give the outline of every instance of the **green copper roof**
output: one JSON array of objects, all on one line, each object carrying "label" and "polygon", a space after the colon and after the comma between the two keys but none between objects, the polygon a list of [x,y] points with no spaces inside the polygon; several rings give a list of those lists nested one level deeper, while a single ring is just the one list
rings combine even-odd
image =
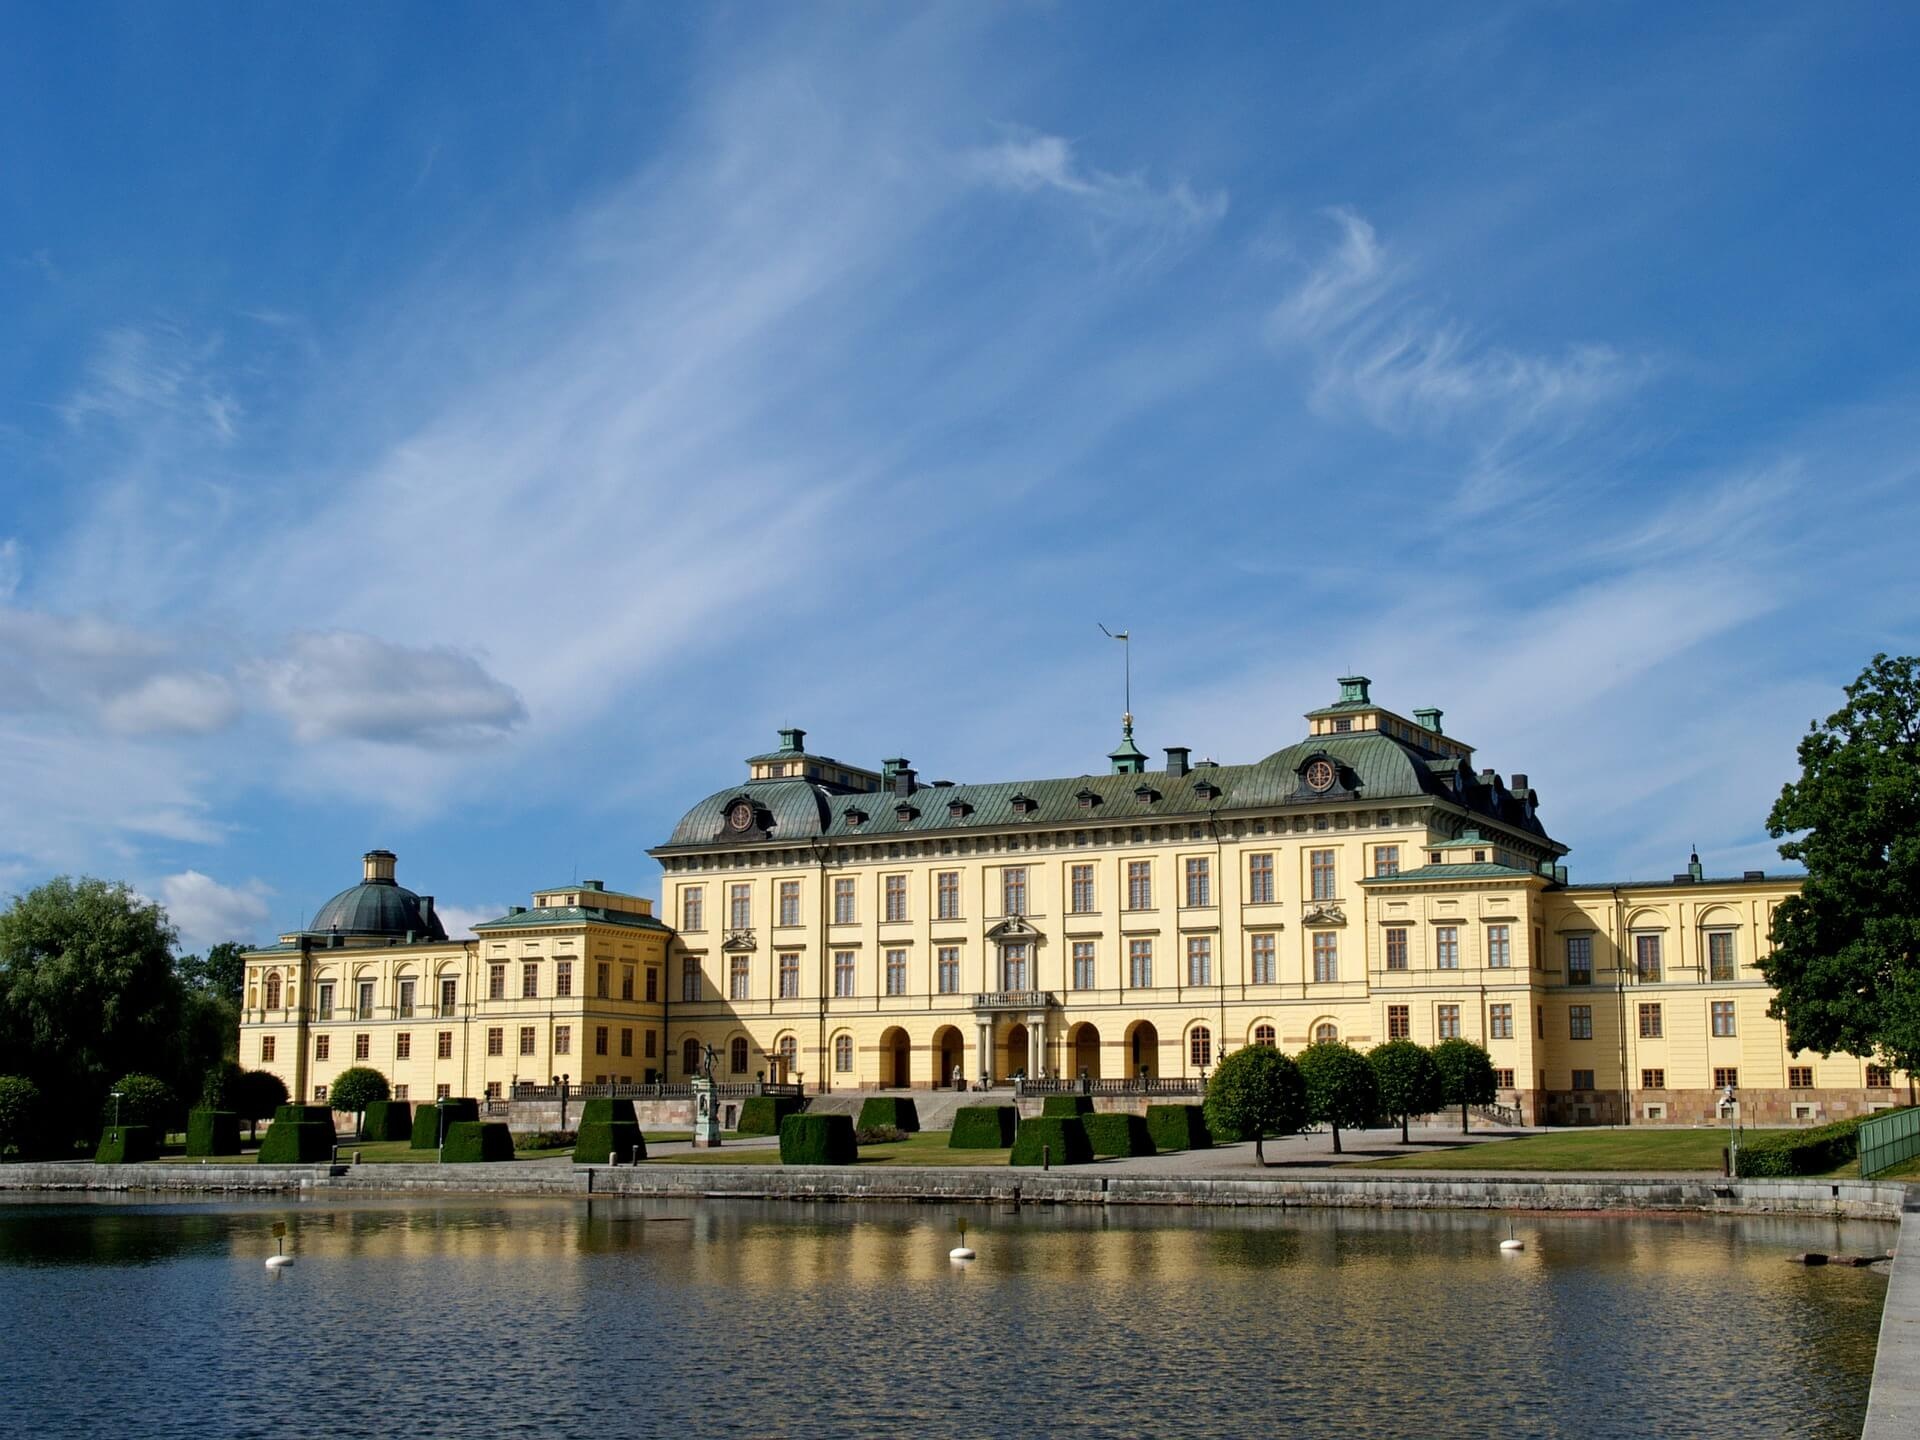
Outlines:
[{"label": "green copper roof", "polygon": [[1392,876],[1363,877],[1362,885],[1384,885],[1484,879],[1537,879],[1547,882],[1549,877],[1531,870],[1485,862],[1424,865]]},{"label": "green copper roof", "polygon": [[654,917],[633,912],[610,910],[597,907],[551,907],[533,908],[476,924],[472,927],[476,932],[562,925],[579,925],[584,923],[607,924],[639,929],[664,930],[669,928]]}]

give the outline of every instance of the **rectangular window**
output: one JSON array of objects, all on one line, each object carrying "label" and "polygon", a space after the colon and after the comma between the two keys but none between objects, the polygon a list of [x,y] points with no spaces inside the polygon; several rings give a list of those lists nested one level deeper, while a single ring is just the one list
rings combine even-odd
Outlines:
[{"label": "rectangular window", "polygon": [[315,1103],[323,1103],[327,1100],[328,1088],[325,1084],[317,1085],[313,1088],[313,1099]]},{"label": "rectangular window", "polygon": [[782,926],[797,926],[800,922],[800,883],[796,881],[782,881],[779,886],[778,895],[778,924]]},{"label": "rectangular window", "polygon": [[622,966],[621,997],[623,1001],[631,1002],[634,998],[635,990],[635,971],[633,966]]},{"label": "rectangular window", "polygon": [[556,959],[556,974],[555,995],[559,998],[570,998],[573,993],[573,964],[571,959]]},{"label": "rectangular window", "polygon": [[1008,991],[1024,991],[1028,986],[1028,947],[1024,944],[1010,944],[1002,948],[1002,989]]},{"label": "rectangular window", "polygon": [[947,871],[936,874],[936,905],[938,918],[945,920],[960,918],[959,872]]},{"label": "rectangular window", "polygon": [[399,985],[399,1018],[413,1018],[415,1003],[415,982],[411,979],[403,979]]},{"label": "rectangular window", "polygon": [[1385,930],[1385,969],[1392,971],[1404,971],[1408,969],[1408,932],[1405,928],[1393,927]]},{"label": "rectangular window", "polygon": [[488,1000],[496,1001],[505,999],[506,981],[506,965],[497,963],[489,965],[488,980]]},{"label": "rectangular window", "polygon": [[644,1032],[645,1041],[644,1048],[644,1057],[650,1059],[657,1058],[658,1050],[658,1033],[650,1029]]},{"label": "rectangular window", "polygon": [[645,990],[645,998],[648,1003],[656,1003],[659,998],[659,969],[654,966],[649,966],[646,971]]},{"label": "rectangular window", "polygon": [[1388,877],[1398,875],[1400,870],[1398,845],[1381,845],[1374,848],[1374,876],[1379,877]]},{"label": "rectangular window", "polygon": [[703,902],[704,888],[699,886],[685,888],[682,893],[682,930],[697,931],[704,929]]},{"label": "rectangular window", "polygon": [[1592,938],[1586,935],[1566,936],[1565,949],[1567,984],[1591,985],[1593,977],[1592,952]]},{"label": "rectangular window", "polygon": [[1073,913],[1086,914],[1095,910],[1095,893],[1094,866],[1087,864],[1077,864],[1071,867],[1071,908]]},{"label": "rectangular window", "polygon": [[276,1037],[271,1035],[261,1037],[260,1058],[263,1063],[272,1063],[276,1057]]},{"label": "rectangular window", "polygon": [[1512,1089],[1514,1085],[1514,1070],[1510,1068],[1495,1068],[1496,1089]]},{"label": "rectangular window", "polygon": [[488,1027],[486,1034],[486,1054],[491,1057],[504,1055],[504,1031],[502,1027]]},{"label": "rectangular window", "polygon": [[370,1058],[370,1034],[360,1033],[355,1035],[354,1048],[355,1060],[364,1061]]},{"label": "rectangular window", "polygon": [[1714,931],[1707,934],[1707,945],[1709,965],[1709,980],[1731,982],[1736,978],[1736,969],[1734,947],[1734,934],[1729,931]]},{"label": "rectangular window", "polygon": [[1023,867],[1005,867],[1002,871],[1002,913],[1007,916],[1023,916],[1027,914],[1027,870]]},{"label": "rectangular window", "polygon": [[1569,1038],[1576,1040],[1589,1040],[1593,1038],[1592,1005],[1571,1005],[1569,1009]]},{"label": "rectangular window", "polygon": [[834,995],[841,998],[852,997],[855,993],[855,953],[851,951],[836,951],[834,955]]},{"label": "rectangular window", "polygon": [[538,962],[523,962],[521,999],[533,999],[538,997],[538,989],[539,967]]},{"label": "rectangular window", "polygon": [[1187,940],[1187,985],[1192,986],[1205,986],[1211,984],[1212,941],[1210,937],[1200,936],[1190,936]]},{"label": "rectangular window", "polygon": [[1315,982],[1333,982],[1338,980],[1337,935],[1331,932],[1315,932],[1312,938],[1313,971]]},{"label": "rectangular window", "polygon": [[903,874],[892,874],[884,878],[885,921],[892,923],[903,922],[908,919],[907,888],[908,878]]},{"label": "rectangular window", "polygon": [[1639,934],[1635,938],[1636,976],[1641,983],[1658,983],[1662,977],[1661,935],[1657,934]]},{"label": "rectangular window", "polygon": [[1510,927],[1504,925],[1494,925],[1487,928],[1487,965],[1491,968],[1511,968],[1511,957]]},{"label": "rectangular window", "polygon": [[1663,1034],[1663,1018],[1661,1004],[1638,1004],[1638,1017],[1639,1037],[1644,1038],[1661,1038]]},{"label": "rectangular window", "polygon": [[885,963],[886,993],[890,996],[904,996],[907,992],[907,951],[903,949],[891,949],[886,952]]},{"label": "rectangular window", "polygon": [[395,1084],[392,1088],[392,1098],[397,1101],[405,1101],[408,1097],[408,1087],[405,1083]]},{"label": "rectangular window", "polygon": [[535,1028],[530,1026],[520,1027],[519,1036],[519,1055],[524,1056],[531,1056],[535,1054],[536,1034]]},{"label": "rectangular window", "polygon": [[698,957],[688,956],[682,960],[682,1001],[699,1001],[702,996],[701,967]]},{"label": "rectangular window", "polygon": [[500,1099],[502,1091],[502,1082],[496,1081],[491,1081],[486,1083],[486,1098],[491,1101]]},{"label": "rectangular window", "polygon": [[1460,1034],[1460,1007],[1456,1004],[1441,1004],[1436,1007],[1436,1037],[1441,1040],[1459,1038]]},{"label": "rectangular window", "polygon": [[562,1025],[555,1027],[553,1048],[555,1056],[564,1056],[570,1054],[570,1026]]},{"label": "rectangular window", "polygon": [[851,878],[836,878],[833,883],[833,924],[847,924],[854,923],[856,916],[856,881]]},{"label": "rectangular window", "polygon": [[324,1021],[332,1019],[334,988],[330,982],[317,985],[316,1007],[318,1011],[317,1018]]},{"label": "rectangular window", "polygon": [[1590,1069],[1576,1069],[1571,1072],[1571,1089],[1578,1091],[1590,1091],[1594,1089],[1594,1071]]},{"label": "rectangular window", "polygon": [[1134,939],[1129,941],[1129,979],[1133,988],[1148,988],[1152,986],[1152,941],[1147,939]]},{"label": "rectangular window", "polygon": [[750,956],[737,954],[729,957],[729,998],[736,1001],[750,999]]},{"label": "rectangular window", "polygon": [[1270,853],[1262,852],[1249,855],[1248,893],[1247,904],[1266,904],[1274,902],[1274,856]]},{"label": "rectangular window", "polygon": [[943,994],[957,994],[960,986],[960,951],[958,947],[948,946],[937,949],[937,976],[939,992]]},{"label": "rectangular window", "polygon": [[1869,1064],[1865,1068],[1865,1084],[1867,1088],[1891,1088],[1891,1069],[1887,1067]]},{"label": "rectangular window", "polygon": [[1128,909],[1133,910],[1144,910],[1152,908],[1151,863],[1146,861],[1132,861],[1127,863],[1128,891]]},{"label": "rectangular window", "polygon": [[1092,989],[1095,984],[1095,948],[1093,942],[1074,942],[1072,948],[1072,962],[1073,984],[1076,989]]},{"label": "rectangular window", "polygon": [[453,1052],[453,1031],[439,1031],[436,1038],[436,1058],[441,1059],[451,1059]]},{"label": "rectangular window", "polygon": [[737,883],[730,886],[729,915],[729,926],[734,929],[746,929],[752,926],[751,885],[746,883]]},{"label": "rectangular window", "polygon": [[622,1028],[621,1032],[620,1053],[622,1058],[633,1058],[633,1032],[631,1028]]},{"label": "rectangular window", "polygon": [[1489,1006],[1489,1039],[1513,1039],[1513,1006],[1509,1003],[1497,1003]]},{"label": "rectangular window", "polygon": [[1789,1066],[1788,1071],[1788,1087],[1795,1089],[1808,1089],[1813,1088],[1813,1068],[1809,1066]]},{"label": "rectangular window", "polygon": [[595,1049],[594,1053],[598,1056],[605,1056],[609,1054],[609,1026],[597,1026],[595,1032]]},{"label": "rectangular window", "polygon": [[1335,881],[1335,852],[1330,849],[1317,849],[1310,852],[1310,866],[1311,898],[1317,901],[1324,901],[1336,898]]},{"label": "rectangular window", "polygon": [[365,1020],[372,1018],[375,985],[371,980],[358,983],[357,993],[356,1017]]},{"label": "rectangular window", "polygon": [[596,965],[596,998],[606,999],[611,997],[611,968],[609,963],[601,962]]},{"label": "rectangular window", "polygon": [[330,1059],[330,1035],[320,1035],[315,1038],[315,1059],[322,1061]]},{"label": "rectangular window", "polygon": [[395,1051],[396,1059],[403,1060],[411,1059],[411,1032],[401,1032],[396,1035],[396,1047]]},{"label": "rectangular window", "polygon": [[1207,907],[1212,904],[1211,890],[1210,860],[1205,857],[1189,857],[1185,863],[1185,876],[1186,906],[1191,907]]},{"label": "rectangular window", "polygon": [[1716,1067],[1713,1071],[1713,1084],[1715,1089],[1738,1088],[1738,1076],[1737,1067]]},{"label": "rectangular window", "polygon": [[1251,936],[1251,969],[1250,984],[1272,984],[1276,982],[1276,937],[1270,933],[1258,933]]},{"label": "rectangular window", "polygon": [[1387,1033],[1389,1039],[1405,1039],[1410,1037],[1410,1007],[1405,1005],[1389,1005],[1387,1009]]},{"label": "rectangular window", "polygon": [[797,952],[781,952],[778,957],[779,991],[780,997],[790,999],[799,997],[799,969],[800,957]]},{"label": "rectangular window", "polygon": [[1735,1020],[1735,1003],[1730,1001],[1712,1001],[1711,1010],[1712,1034],[1717,1037],[1730,1037],[1736,1035]]},{"label": "rectangular window", "polygon": [[1458,970],[1460,965],[1458,931],[1456,927],[1442,926],[1435,929],[1435,960],[1436,968],[1446,970]]},{"label": "rectangular window", "polygon": [[445,1082],[440,1082],[435,1086],[436,1100],[443,1100],[449,1098],[451,1093],[451,1087],[449,1083]]},{"label": "rectangular window", "polygon": [[1665,1073],[1663,1068],[1649,1068],[1641,1070],[1641,1089],[1660,1090],[1665,1089]]}]

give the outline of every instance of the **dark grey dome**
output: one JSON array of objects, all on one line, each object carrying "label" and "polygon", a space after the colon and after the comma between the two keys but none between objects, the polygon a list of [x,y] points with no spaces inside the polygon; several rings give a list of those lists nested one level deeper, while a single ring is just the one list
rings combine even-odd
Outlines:
[{"label": "dark grey dome", "polygon": [[397,883],[392,876],[394,858],[390,852],[374,851],[365,856],[366,879],[334,896],[318,909],[310,926],[310,932],[348,936],[405,938],[410,933],[422,941],[443,941],[449,938],[435,911],[433,897],[423,897]]}]

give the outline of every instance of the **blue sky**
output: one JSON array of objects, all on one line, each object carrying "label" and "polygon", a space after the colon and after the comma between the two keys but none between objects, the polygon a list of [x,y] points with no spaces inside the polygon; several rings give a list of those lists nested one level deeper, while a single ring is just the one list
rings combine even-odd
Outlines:
[{"label": "blue sky", "polygon": [[68,871],[116,876],[169,903],[190,945],[295,927],[380,844],[401,853],[401,878],[465,919],[581,875],[656,894],[647,846],[789,724],[850,762],[907,754],[926,776],[978,781],[1097,771],[1118,734],[1118,658],[1094,622],[1132,629],[1140,741],[1243,762],[1289,743],[1350,668],[1396,709],[1435,704],[1488,766],[1529,772],[1578,879],[1667,875],[1695,842],[1716,872],[1775,862],[1761,823],[1804,729],[1876,650],[1913,651],[1920,514],[1915,19],[1896,6],[965,6],[108,8],[16,12],[0,75],[0,891]]}]

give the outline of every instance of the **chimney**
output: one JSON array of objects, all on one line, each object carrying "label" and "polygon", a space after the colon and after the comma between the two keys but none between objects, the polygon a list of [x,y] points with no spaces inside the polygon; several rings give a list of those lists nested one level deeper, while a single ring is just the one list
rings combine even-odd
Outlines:
[{"label": "chimney", "polygon": [[914,794],[916,773],[904,757],[886,761],[888,775],[893,793],[897,796],[904,797]]},{"label": "chimney", "polygon": [[363,883],[395,883],[396,856],[392,851],[376,849],[365,853],[363,857]]},{"label": "chimney", "polygon": [[427,936],[431,936],[435,923],[435,910],[434,897],[430,895],[419,896],[419,906],[424,932]]},{"label": "chimney", "polygon": [[1169,776],[1184,776],[1190,771],[1190,748],[1182,746],[1166,747],[1165,753],[1167,757],[1166,772]]},{"label": "chimney", "polygon": [[1511,777],[1511,789],[1515,791],[1522,791],[1529,788],[1529,774],[1522,772],[1515,772]]}]

